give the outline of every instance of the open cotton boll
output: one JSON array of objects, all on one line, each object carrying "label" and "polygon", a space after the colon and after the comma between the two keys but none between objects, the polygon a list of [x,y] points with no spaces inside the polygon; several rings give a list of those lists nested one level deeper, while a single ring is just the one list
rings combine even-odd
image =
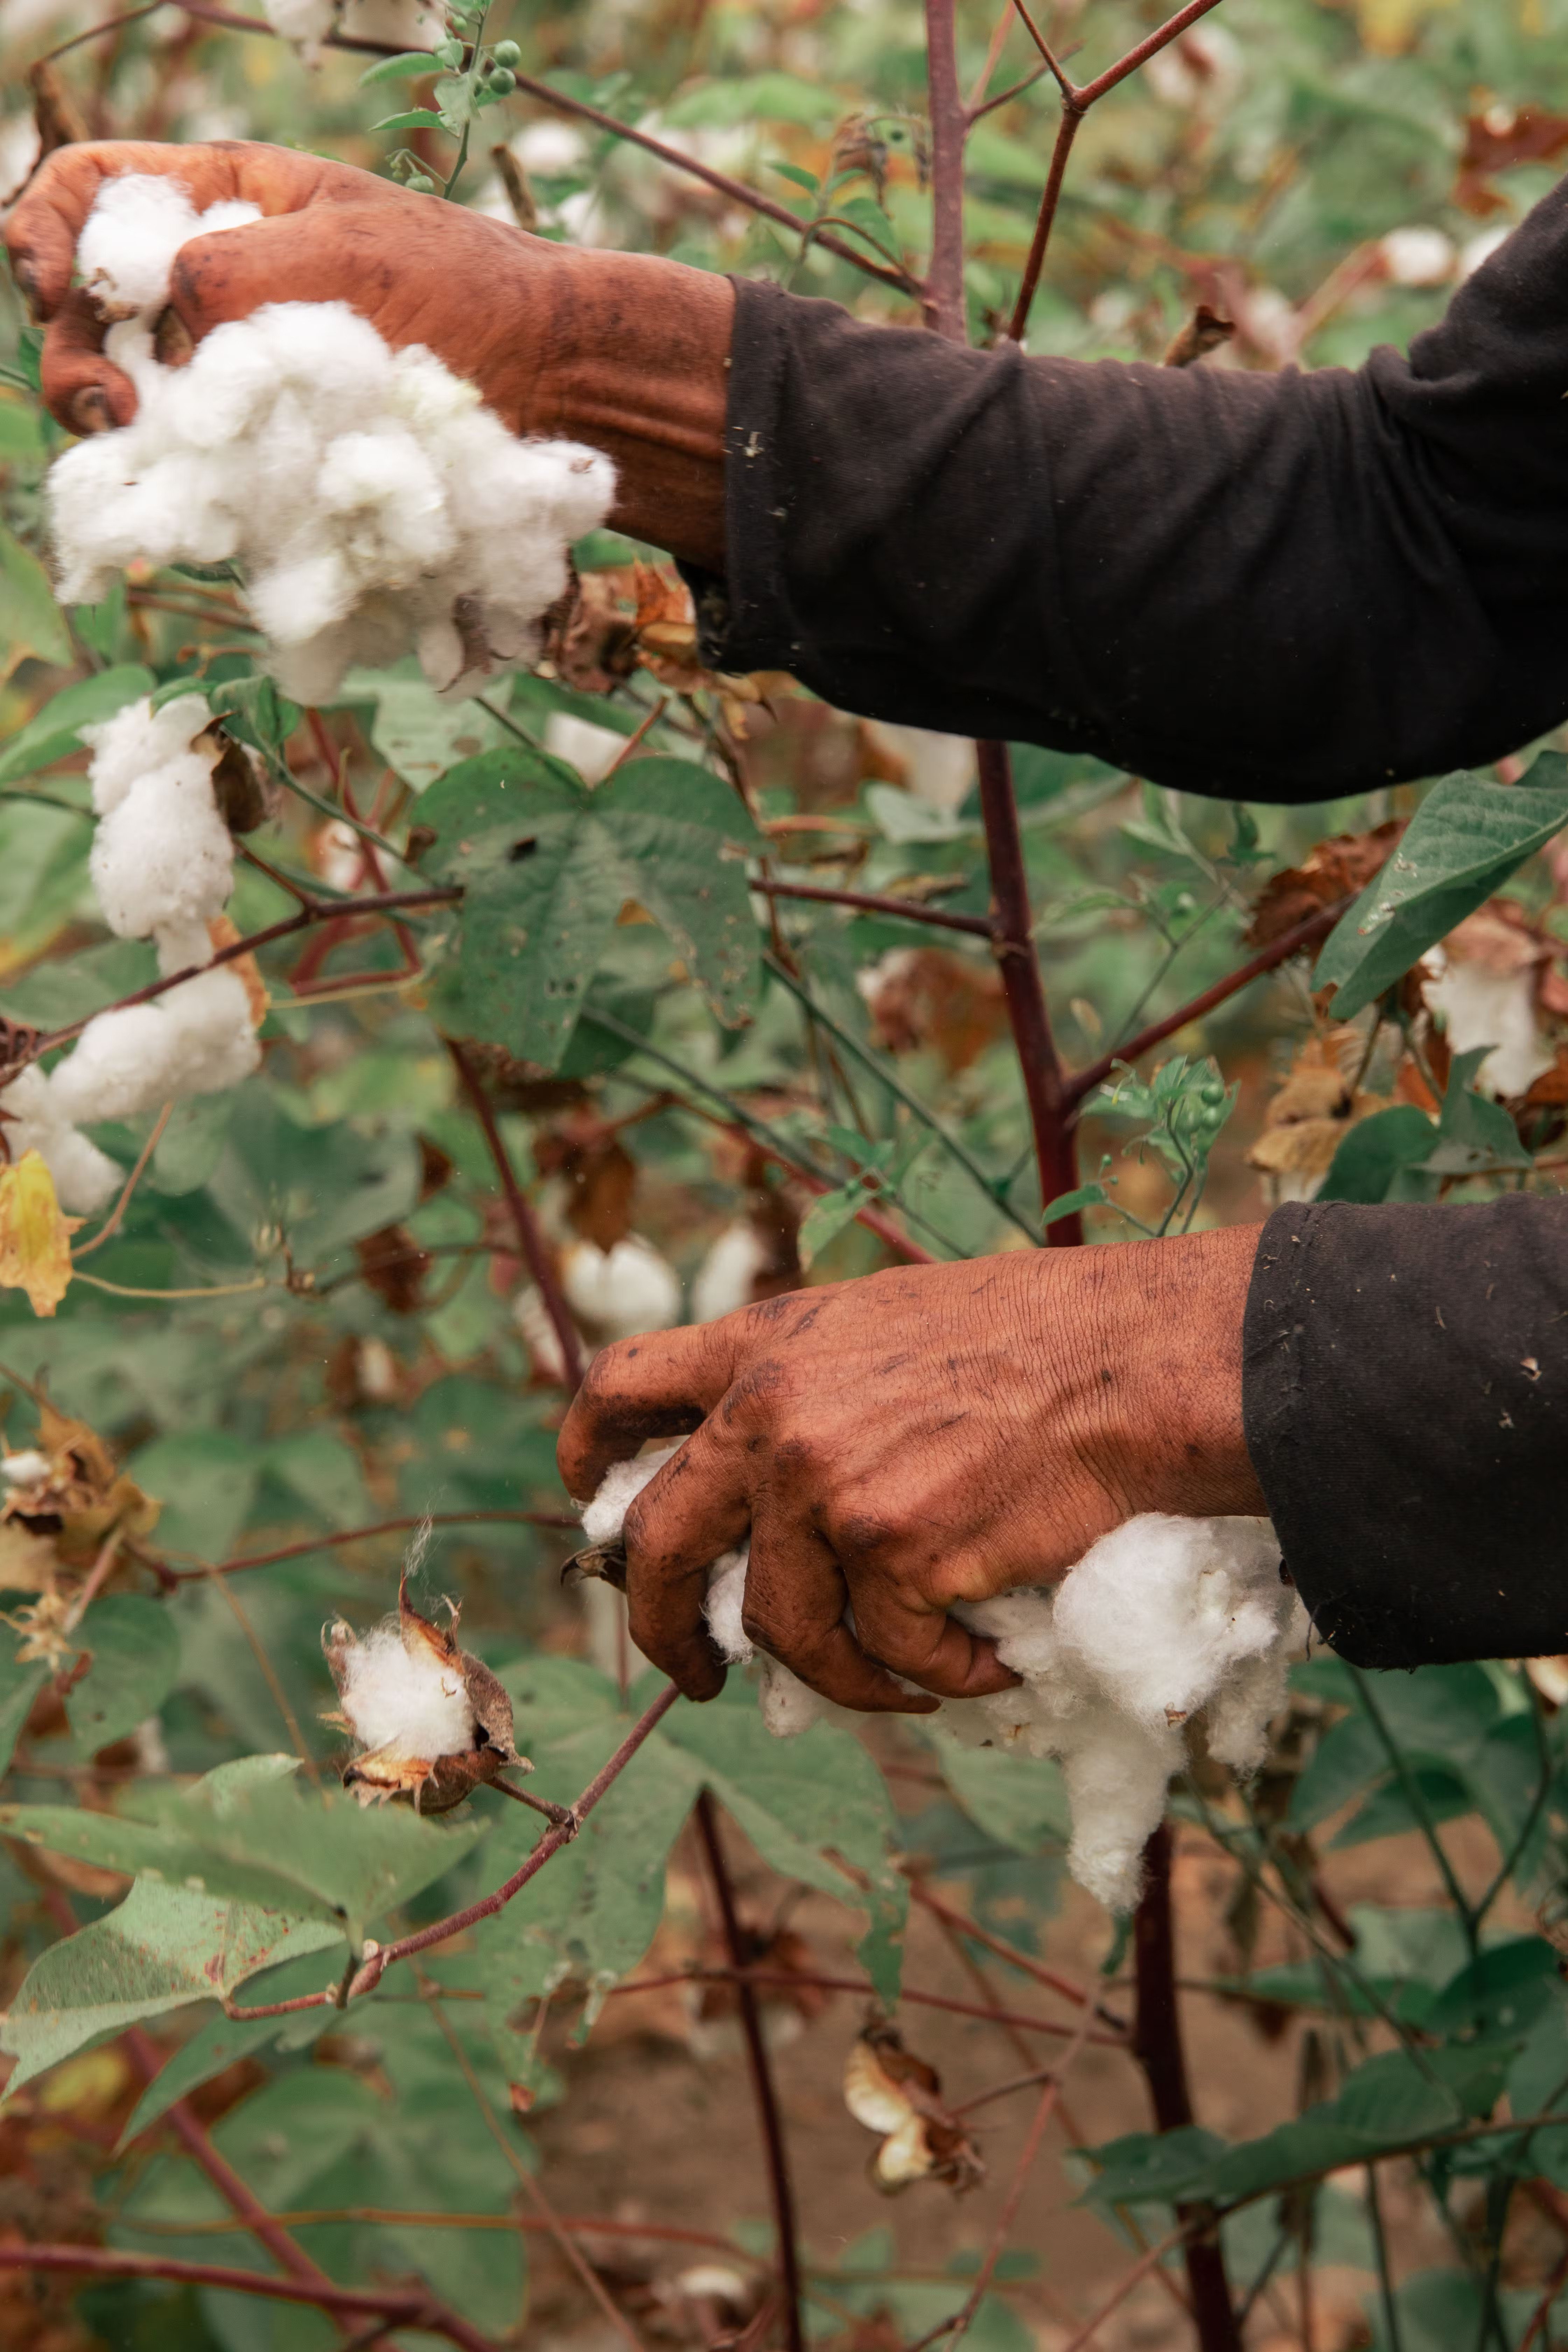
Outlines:
[{"label": "open cotton boll", "polygon": [[339,1693],[340,1706],[356,1739],[374,1751],[395,1743],[411,1753],[431,1759],[467,1750],[473,1746],[475,1718],[461,1674],[447,1669],[431,1653],[410,1654],[395,1617],[372,1630],[345,1651],[345,1675]]},{"label": "open cotton boll", "polygon": [[181,246],[195,235],[238,226],[261,218],[258,206],[241,202],[225,202],[199,215],[184,184],[163,175],[126,174],[105,182],[79,240],[77,257],[83,280],[103,308],[121,313],[139,311],[166,301],[174,260]]},{"label": "open cotton boll", "polygon": [[1484,1045],[1492,1048],[1478,1069],[1477,1080],[1483,1090],[1503,1098],[1525,1093],[1536,1078],[1552,1066],[1554,1057],[1540,1027],[1537,1012],[1537,977],[1533,963],[1527,961],[1511,970],[1496,968],[1479,959],[1463,961],[1447,955],[1436,976],[1426,980],[1422,990],[1427,1008],[1443,1015],[1450,1052],[1459,1055]]},{"label": "open cotton boll", "polygon": [[[275,674],[288,691],[312,704],[329,697],[355,661],[390,662],[414,647],[431,683],[454,695],[478,691],[498,666],[534,655],[540,618],[567,586],[569,544],[605,520],[614,499],[615,469],[604,455],[570,442],[521,441],[463,381],[422,346],[397,352],[345,303],[274,303],[216,329],[177,370],[159,365],[151,330],[179,243],[193,231],[238,225],[248,207],[213,207],[199,218],[168,182],[130,175],[108,184],[82,236],[105,297],[117,309],[138,299],[136,315],[110,328],[105,348],[135,383],[139,412],[128,425],[78,444],[51,468],[48,495],[62,598],[95,602],[132,561],[237,563]],[[301,7],[294,37],[318,37],[331,17]]]},{"label": "open cotton boll", "polygon": [[162,925],[188,926],[221,913],[232,891],[233,838],[217,809],[211,778],[217,756],[216,746],[207,751],[190,751],[141,778],[98,826],[89,858],[89,872],[107,924],[121,938],[146,938]]},{"label": "open cotton boll", "polygon": [[71,1213],[89,1215],[103,1205],[123,1180],[123,1171],[72,1126],[55,1097],[50,1079],[36,1063],[23,1070],[0,1097],[6,1121],[5,1135],[12,1166],[19,1163],[29,1150],[37,1150],[48,1167],[60,1204]]},{"label": "open cotton boll", "polygon": [[176,698],[154,710],[148,696],[126,703],[107,719],[82,727],[79,732],[92,752],[89,773],[95,810],[100,818],[111,813],[141,776],[160,767],[189,750],[196,736],[211,725],[210,715],[205,698],[194,694]]},{"label": "open cotton boll", "polygon": [[680,1316],[680,1286],[673,1269],[651,1244],[631,1234],[605,1252],[588,1241],[574,1241],[563,1251],[560,1266],[563,1291],[574,1315],[611,1339],[622,1339],[670,1327]]},{"label": "open cotton boll", "polygon": [[751,1221],[742,1219],[731,1223],[715,1240],[691,1284],[692,1321],[700,1323],[714,1320],[752,1302],[757,1276],[774,1268],[775,1258],[765,1237]]}]

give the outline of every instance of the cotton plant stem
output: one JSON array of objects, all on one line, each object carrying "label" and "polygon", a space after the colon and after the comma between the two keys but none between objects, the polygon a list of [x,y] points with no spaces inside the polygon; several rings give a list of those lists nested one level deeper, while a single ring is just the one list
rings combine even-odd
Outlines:
[{"label": "cotton plant stem", "polygon": [[989,938],[992,927],[985,917],[949,911],[899,896],[751,877],[748,888],[773,898],[806,901],[835,905],[893,919],[907,920],[980,938]]},{"label": "cotton plant stem", "polygon": [[936,1895],[921,1879],[910,1879],[911,1898],[939,1919],[944,1920],[970,1938],[1034,1979],[1078,2006],[1091,2005],[1101,2021],[1118,2032],[1126,2032],[1125,2021],[1110,2011],[1085,1986],[1063,1975],[990,1933],[966,1915]]},{"label": "cotton plant stem", "polygon": [[797,2221],[785,2140],[754,1986],[744,1974],[744,1946],[711,1794],[705,1788],[696,1800],[695,1819],[719,1906],[726,1948],[734,1971],[737,1997],[763,2141],[774,2220],[785,2338],[789,2352],[806,2352]]},{"label": "cotton plant stem", "polygon": [[479,1121],[499,1176],[525,1264],[538,1291],[561,1351],[567,1390],[574,1394],[581,1385],[584,1371],[582,1341],[562,1290],[554,1261],[533,1211],[521,1192],[489,1097],[467,1047],[449,1038],[447,1046],[465,1095]]},{"label": "cotton plant stem", "polygon": [[1085,2005],[1075,2034],[1054,2073],[1047,2079],[970,2293],[958,2312],[917,2340],[908,2352],[919,2352],[944,2338],[950,2347],[958,2345],[968,2332],[989,2289],[1010,2233],[1028,2180],[1042,2147],[1046,2132],[1058,2105],[1062,2082],[1083,2048],[1093,2011]]},{"label": "cotton plant stem", "polygon": [[1067,1102],[1075,1109],[1112,1074],[1117,1064],[1130,1065],[1155,1045],[1233,997],[1254,980],[1272,971],[1329,933],[1352,902],[1349,896],[1303,919],[1205,990],[1066,1078],[1064,1087]]},{"label": "cotton plant stem", "polygon": [[[555,2235],[558,2231],[576,2238],[647,2240],[721,2253],[730,2260],[765,2272],[767,2261],[719,2234],[675,2225],[577,2215],[492,2214],[352,2206],[292,2210],[278,2212],[272,2218],[289,2229],[351,2224],[430,2228],[480,2232]],[[139,2233],[189,2237],[234,2234],[247,2226],[235,2217],[200,2221],[136,2221]]]},{"label": "cotton plant stem", "polygon": [[[994,943],[1026,1093],[1044,1204],[1076,1191],[1079,1180],[1076,1148],[1064,1076],[1053,1037],[1034,937],[1026,869],[1007,746],[988,740],[977,745],[982,807],[991,871],[994,923]],[[1053,1221],[1046,1232],[1047,1245],[1070,1245],[1082,1240],[1081,1217],[1077,1213]]]},{"label": "cotton plant stem", "polygon": [[[745,1981],[756,1987],[793,1988],[806,1987],[876,1999],[875,1987],[867,1979],[819,1972],[781,1971],[757,1967],[738,1968],[688,1968],[650,1978],[632,1979],[609,1989],[605,1999],[689,1983]],[[905,1986],[900,1988],[900,2002],[1020,2029],[1047,2037],[1072,2039],[1077,2027],[988,2003],[979,2003]],[[1125,2051],[1126,2036],[1092,2030],[1088,2038],[1096,2045]],[[314,2006],[317,1996],[305,1996],[298,2006]]]},{"label": "cotton plant stem", "polygon": [[931,131],[931,243],[922,307],[927,323],[946,340],[967,341],[963,237],[963,152],[969,120],[959,87],[955,45],[954,0],[924,0],[927,43],[928,113]]},{"label": "cotton plant stem", "polygon": [[314,2305],[326,2312],[349,2315],[369,2313],[382,2315],[388,2326],[420,2328],[442,2336],[464,2352],[497,2352],[491,2341],[420,2291],[392,2292],[336,2286],[323,2277],[321,2283],[292,2275],[277,2278],[237,2268],[74,2244],[0,2243],[0,2270],[31,2270],[114,2278],[137,2278],[216,2287],[264,2299]]},{"label": "cotton plant stem", "polygon": [[73,1267],[86,1255],[98,1249],[118,1231],[136,1189],[160,1141],[174,1107],[173,1099],[163,1105],[112,1210],[100,1231],[87,1242],[72,1248],[71,1256]]},{"label": "cotton plant stem", "polygon": [[527,1525],[565,1531],[575,1530],[579,1523],[574,1516],[518,1509],[497,1509],[400,1516],[353,1528],[317,1535],[268,1550],[219,1563],[203,1563],[188,1568],[168,1570],[165,1563],[146,1562],[163,1568],[174,1584],[202,1580],[215,1575],[223,1577],[274,1564],[386,1533],[408,1531],[427,1524],[437,1528],[494,1523]]},{"label": "cotton plant stem", "polygon": [[[461,887],[453,884],[402,892],[377,893],[348,900],[338,898],[311,901],[300,907],[296,914],[217,950],[207,964],[188,966],[124,996],[104,1010],[121,1010],[153,1001],[183,983],[317,923],[337,919],[345,914],[380,914],[453,903],[462,897]],[[36,1039],[32,1059],[77,1038],[95,1015],[89,1015]]]},{"label": "cotton plant stem", "polygon": [[1086,2352],[1099,2336],[1100,2329],[1138,2285],[1189,2237],[1189,2230],[1184,2227],[1172,2231],[1166,2237],[1146,2250],[1123,2276],[1089,2320],[1070,2338],[1062,2352]]},{"label": "cotton plant stem", "polygon": [[[1163,1821],[1145,1847],[1146,1885],[1135,1916],[1133,1931],[1137,2001],[1132,2050],[1145,2076],[1157,2129],[1163,2134],[1189,2126],[1194,2119],[1187,2077],[1175,1979],[1173,1922],[1171,1895],[1172,1833],[1168,1821]],[[1176,2213],[1186,2231],[1185,2259],[1194,2321],[1201,2352],[1242,2352],[1241,2336],[1236,2323],[1221,2247],[1208,2214],[1177,2203]]]}]

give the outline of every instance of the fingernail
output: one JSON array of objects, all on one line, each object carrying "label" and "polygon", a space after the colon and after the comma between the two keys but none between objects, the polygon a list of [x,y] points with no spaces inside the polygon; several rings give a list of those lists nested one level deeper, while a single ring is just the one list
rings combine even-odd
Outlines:
[{"label": "fingernail", "polygon": [[81,388],[72,398],[68,413],[72,428],[84,436],[112,429],[114,421],[106,392],[100,385],[89,385]]},{"label": "fingernail", "polygon": [[195,351],[195,340],[185,323],[171,304],[163,310],[155,322],[153,338],[153,354],[158,363],[169,367],[184,366]]}]

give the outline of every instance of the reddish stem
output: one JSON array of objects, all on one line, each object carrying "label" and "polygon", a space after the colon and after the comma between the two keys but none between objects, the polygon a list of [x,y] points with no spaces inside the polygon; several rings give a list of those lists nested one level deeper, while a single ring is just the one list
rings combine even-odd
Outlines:
[{"label": "reddish stem", "polygon": [[[786,2146],[754,1988],[743,1974],[736,1973],[735,1987],[763,2142],[774,2219],[780,2283],[788,2352],[805,2352],[797,2222]],[[736,1910],[733,1889],[723,1851],[711,1794],[705,1789],[697,1799],[695,1818],[720,1908],[725,1943],[732,1969],[739,1972],[745,1967],[745,1947]]]},{"label": "reddish stem", "polygon": [[1063,1091],[1068,1104],[1075,1111],[1087,1096],[1106,1080],[1118,1064],[1130,1064],[1152,1047],[1229,999],[1255,979],[1274,969],[1331,931],[1352,900],[1349,896],[1303,919],[1242,964],[1171,1013],[1146,1026],[1131,1039],[1066,1078]]},{"label": "reddish stem", "polygon": [[245,1556],[221,1563],[174,1570],[139,1552],[137,1556],[155,1570],[161,1567],[171,1586],[216,1575],[227,1575],[269,1565],[384,1533],[408,1530],[427,1525],[437,1527],[495,1523],[521,1524],[567,1530],[577,1528],[577,1519],[563,1513],[535,1512],[522,1509],[491,1509],[397,1517],[342,1531],[313,1536],[258,1554]]},{"label": "reddish stem", "polygon": [[[994,941],[1027,1101],[1045,1205],[1075,1189],[1078,1182],[1075,1142],[1064,1076],[1055,1045],[1033,936],[1026,864],[1007,747],[999,741],[978,744],[981,802],[991,869],[994,914]],[[1055,1220],[1046,1232],[1047,1245],[1073,1244],[1082,1240],[1081,1218],[1076,1213]]]},{"label": "reddish stem", "polygon": [[584,1370],[581,1339],[563,1294],[553,1258],[534,1213],[519,1185],[489,1099],[468,1050],[458,1041],[447,1039],[447,1049],[466,1095],[479,1122],[507,1201],[522,1256],[538,1290],[561,1351],[567,1389],[574,1394],[582,1383]]},{"label": "reddish stem", "polygon": [[931,150],[931,247],[922,306],[927,324],[949,341],[967,341],[963,239],[963,152],[969,121],[958,81],[954,31],[954,0],[925,0],[927,47],[928,107]]},{"label": "reddish stem", "polygon": [[748,887],[754,891],[776,898],[797,899],[845,906],[865,911],[942,928],[979,937],[989,937],[991,925],[985,917],[947,911],[894,896],[814,885],[777,881],[767,878],[751,878]]},{"label": "reddish stem", "polygon": [[[1187,2127],[1194,2120],[1183,2042],[1176,1982],[1171,1887],[1172,1835],[1169,1822],[1163,1822],[1145,1847],[1145,1888],[1134,1918],[1134,1946],[1137,2004],[1132,2049],[1145,2077],[1157,2128],[1161,2134]],[[1242,2341],[1232,2305],[1223,2254],[1216,2234],[1190,2235],[1185,2243],[1185,2259],[1194,2321],[1202,2352],[1242,2352]],[[1178,2203],[1175,2210],[1182,2226],[1202,2233],[1206,2218],[1202,2210]]]},{"label": "reddish stem", "polygon": [[[347,913],[362,915],[455,903],[463,894],[459,884],[398,892],[379,893],[353,900],[309,901],[293,916],[218,949],[207,964],[188,966],[130,993],[104,1010],[119,1010],[153,1001],[185,982],[315,924],[336,920]],[[94,1014],[40,1036],[34,1046],[34,1058],[78,1037]]]},{"label": "reddish stem", "polygon": [[308,2305],[347,2315],[368,2313],[384,2315],[389,2324],[422,2328],[442,2336],[467,2352],[495,2352],[489,2341],[452,2313],[443,2310],[419,2291],[391,2292],[350,2288],[298,2278],[275,2278],[237,2268],[131,2252],[97,2246],[0,2242],[0,2270],[32,2270],[148,2279],[216,2287],[262,2298]]}]

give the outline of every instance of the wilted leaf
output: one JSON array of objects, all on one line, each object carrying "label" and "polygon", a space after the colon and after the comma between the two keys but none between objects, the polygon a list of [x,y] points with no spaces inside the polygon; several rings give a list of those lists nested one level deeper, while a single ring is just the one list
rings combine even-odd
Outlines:
[{"label": "wilted leaf", "polygon": [[898,2029],[889,2023],[868,2024],[851,2049],[845,2066],[844,2095],[850,2115],[867,2128],[880,2135],[882,2143],[869,2165],[872,2183],[886,2193],[897,2193],[920,2179],[936,2179],[960,2194],[981,2185],[985,2168],[964,2128],[942,2101],[940,2077],[934,2068],[906,2049]]},{"label": "wilted leaf", "polygon": [[71,1279],[70,1237],[85,1220],[67,1216],[60,1209],[48,1165],[36,1149],[27,1150],[19,1163],[0,1170],[0,1285],[23,1288],[36,1315],[51,1318]]}]

